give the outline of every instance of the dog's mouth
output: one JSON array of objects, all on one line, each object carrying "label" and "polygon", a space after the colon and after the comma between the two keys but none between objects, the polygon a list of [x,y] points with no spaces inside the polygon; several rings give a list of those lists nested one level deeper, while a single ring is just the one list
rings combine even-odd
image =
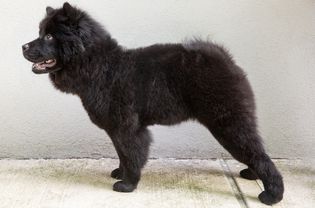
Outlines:
[{"label": "dog's mouth", "polygon": [[33,64],[32,68],[33,72],[38,74],[43,73],[47,73],[58,70],[58,68],[55,68],[55,67],[57,63],[56,59],[49,59],[47,60],[46,60],[39,62]]}]

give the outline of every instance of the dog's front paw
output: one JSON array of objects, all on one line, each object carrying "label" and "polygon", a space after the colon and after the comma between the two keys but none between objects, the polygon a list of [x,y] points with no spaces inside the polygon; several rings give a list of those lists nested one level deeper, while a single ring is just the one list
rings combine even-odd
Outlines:
[{"label": "dog's front paw", "polygon": [[128,183],[126,183],[123,181],[120,181],[116,182],[113,186],[113,190],[119,192],[132,192],[135,188],[136,190],[136,186],[132,184]]},{"label": "dog's front paw", "polygon": [[123,179],[123,174],[121,169],[119,168],[115,169],[111,172],[111,177],[115,179],[121,179],[119,180]]}]

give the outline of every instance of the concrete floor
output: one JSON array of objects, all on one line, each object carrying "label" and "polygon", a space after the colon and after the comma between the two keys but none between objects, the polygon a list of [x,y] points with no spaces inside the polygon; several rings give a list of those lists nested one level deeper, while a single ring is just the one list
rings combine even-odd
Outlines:
[{"label": "concrete floor", "polygon": [[[109,207],[126,208],[131,207],[140,208],[145,207],[170,208],[189,207],[222,207],[241,208],[250,207],[254,208],[267,207],[258,201],[257,196],[262,191],[262,185],[260,181],[250,181],[242,179],[238,176],[238,172],[245,166],[233,160],[220,159],[216,160],[184,160],[166,159],[150,160],[143,171],[143,176],[137,190],[132,193],[119,193],[112,191],[112,184],[116,181],[110,177],[110,171],[118,166],[118,160],[112,159],[91,160],[87,159],[71,159],[67,160],[0,160],[0,208],[104,208]],[[296,207],[302,208],[315,207],[315,167],[313,163],[302,160],[274,160],[284,176],[286,190],[283,201],[273,207],[291,208]]]}]

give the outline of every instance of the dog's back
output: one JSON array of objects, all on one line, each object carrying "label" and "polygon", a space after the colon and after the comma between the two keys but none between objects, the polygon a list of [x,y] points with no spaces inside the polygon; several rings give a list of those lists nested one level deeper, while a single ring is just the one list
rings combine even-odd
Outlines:
[{"label": "dog's back", "polygon": [[197,119],[207,111],[207,120],[214,119],[227,111],[232,110],[240,99],[251,104],[252,111],[254,108],[254,103],[252,93],[246,77],[243,72],[234,62],[228,53],[221,47],[210,42],[198,41],[182,44],[159,44],[134,50],[127,51],[127,57],[126,61],[122,62],[124,70],[128,71],[126,77],[123,82],[127,85],[123,88],[127,91],[135,91],[129,96],[134,96],[135,109],[139,115],[140,122],[144,125],[160,124],[171,125],[189,119]]}]

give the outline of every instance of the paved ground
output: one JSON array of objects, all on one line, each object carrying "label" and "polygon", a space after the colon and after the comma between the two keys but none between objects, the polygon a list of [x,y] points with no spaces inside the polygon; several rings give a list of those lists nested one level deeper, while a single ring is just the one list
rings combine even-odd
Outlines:
[{"label": "paved ground", "polygon": [[[0,160],[0,208],[105,208],[109,207],[126,208],[148,208],[153,207],[162,208],[193,207],[200,208],[205,207],[236,208],[253,207],[251,208],[269,207],[260,203],[257,198],[262,189],[261,181],[249,181],[239,178],[238,173],[244,166],[233,160],[220,159],[216,160],[184,160],[166,159],[150,160],[144,170],[143,177],[135,193],[119,193],[112,191],[112,184],[116,181],[109,176],[111,170],[118,166],[118,161],[114,159],[88,160],[84,159],[76,160]],[[287,208],[295,207],[302,208],[315,207],[315,168],[314,163],[298,160],[275,160],[277,165],[283,174],[286,190],[283,202],[273,206]]]}]

